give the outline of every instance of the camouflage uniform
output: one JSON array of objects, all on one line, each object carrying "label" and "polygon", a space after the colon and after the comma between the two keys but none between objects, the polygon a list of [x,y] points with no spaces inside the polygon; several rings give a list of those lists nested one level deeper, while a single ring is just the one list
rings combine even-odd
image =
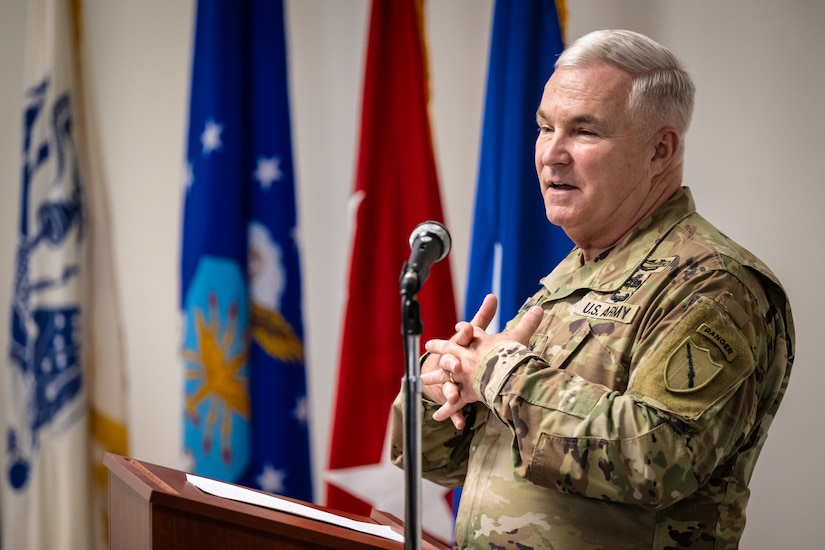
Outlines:
[{"label": "camouflage uniform", "polygon": [[[736,548],[743,530],[751,473],[788,382],[793,358],[793,325],[789,304],[779,281],[761,261],[726,237],[696,213],[690,190],[684,187],[614,248],[585,263],[577,248],[541,281],[543,287],[523,305],[514,323],[531,306],[540,305],[546,313],[528,348],[514,341],[493,348],[480,364],[472,384],[483,399],[464,408],[468,427],[458,432],[449,421],[437,422],[430,418],[438,406],[425,400],[423,427],[423,476],[442,485],[463,488],[455,535],[455,548],[619,549]],[[393,460],[403,464],[402,399],[394,404]]]}]

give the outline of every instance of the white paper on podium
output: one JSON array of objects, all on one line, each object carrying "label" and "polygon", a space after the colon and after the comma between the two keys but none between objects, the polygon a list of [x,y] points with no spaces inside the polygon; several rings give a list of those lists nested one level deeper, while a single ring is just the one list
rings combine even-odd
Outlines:
[{"label": "white paper on podium", "polygon": [[280,498],[274,495],[266,494],[215,480],[186,473],[187,481],[202,491],[219,497],[260,506],[279,511],[343,527],[352,530],[381,537],[387,539],[404,543],[404,537],[394,531],[388,526],[354,520]]}]

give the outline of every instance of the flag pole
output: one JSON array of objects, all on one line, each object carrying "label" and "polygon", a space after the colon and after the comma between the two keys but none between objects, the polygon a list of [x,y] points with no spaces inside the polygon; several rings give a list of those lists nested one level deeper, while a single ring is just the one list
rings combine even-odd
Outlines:
[{"label": "flag pole", "polygon": [[422,435],[421,416],[421,392],[420,369],[418,354],[420,338],[423,328],[420,313],[420,306],[413,293],[402,284],[401,296],[402,330],[404,336],[406,363],[406,369],[403,381],[404,403],[404,450],[405,492],[405,550],[420,550],[422,542],[421,503],[421,480],[422,472],[420,448]]}]

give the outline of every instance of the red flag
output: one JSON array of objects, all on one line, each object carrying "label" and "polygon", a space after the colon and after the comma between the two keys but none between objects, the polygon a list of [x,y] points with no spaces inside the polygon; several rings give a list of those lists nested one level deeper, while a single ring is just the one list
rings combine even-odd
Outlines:
[{"label": "red flag", "polygon": [[[329,465],[331,471],[381,463],[391,404],[399,390],[405,370],[399,288],[401,270],[410,253],[409,236],[416,225],[427,220],[444,221],[433,151],[427,103],[427,63],[423,32],[423,6],[421,0],[373,0],[363,94],[361,139],[354,198],[356,205],[355,228]],[[445,261],[436,264],[418,296],[424,328],[421,340],[449,336],[454,330],[456,311],[449,262]],[[328,485],[327,503],[330,507],[366,515],[374,503],[366,503],[337,486]]]}]

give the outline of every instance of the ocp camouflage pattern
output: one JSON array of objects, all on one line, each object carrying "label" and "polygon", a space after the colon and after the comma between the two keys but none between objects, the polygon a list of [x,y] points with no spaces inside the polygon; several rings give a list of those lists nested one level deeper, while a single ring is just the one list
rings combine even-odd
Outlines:
[{"label": "ocp camouflage pattern", "polygon": [[[719,232],[696,212],[690,189],[683,188],[614,248],[586,263],[577,248],[542,281],[541,289],[524,304],[511,326],[534,304],[543,307],[544,319],[527,347],[514,341],[497,346],[482,360],[473,383],[482,400],[464,408],[468,427],[458,432],[449,421],[437,422],[430,418],[438,405],[424,401],[422,464],[424,477],[448,487],[463,487],[455,534],[455,548],[582,549],[735,549],[744,529],[749,479],[787,385],[793,360],[794,332],[789,302],[778,280],[760,260]],[[394,403],[393,461],[403,465],[402,396]]]}]

